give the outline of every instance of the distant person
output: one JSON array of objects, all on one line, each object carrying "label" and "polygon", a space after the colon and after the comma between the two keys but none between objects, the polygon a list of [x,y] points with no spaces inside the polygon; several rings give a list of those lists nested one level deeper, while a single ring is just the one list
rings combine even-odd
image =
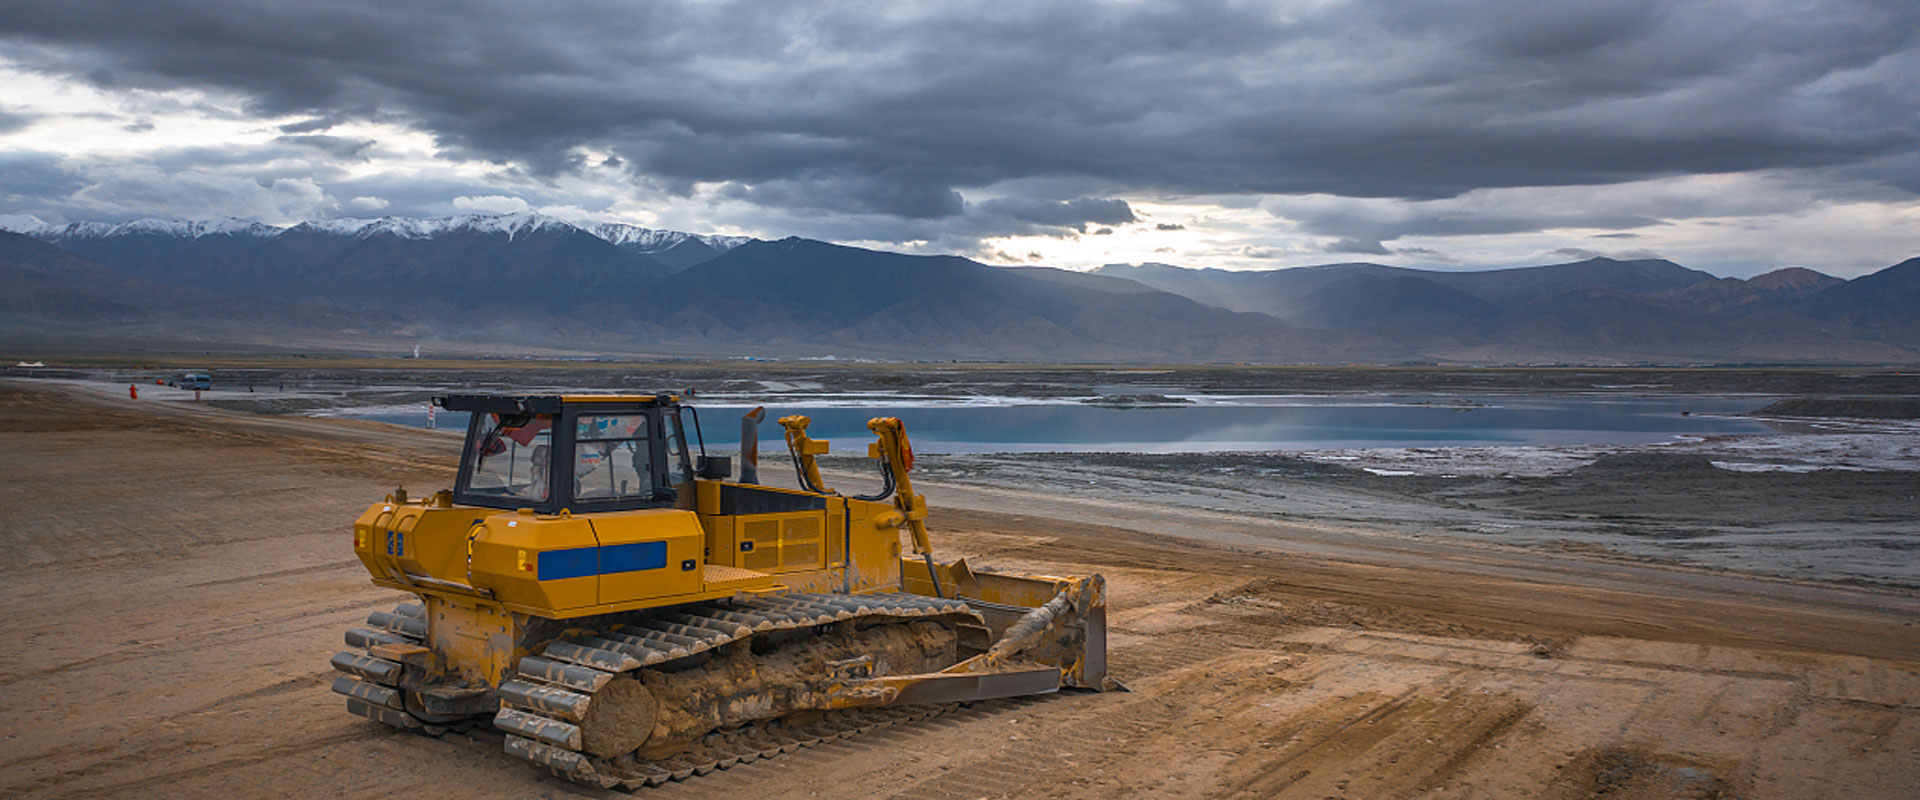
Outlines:
[{"label": "distant person", "polygon": [[129,394],[131,399],[138,399],[137,388],[134,384],[129,384]]}]

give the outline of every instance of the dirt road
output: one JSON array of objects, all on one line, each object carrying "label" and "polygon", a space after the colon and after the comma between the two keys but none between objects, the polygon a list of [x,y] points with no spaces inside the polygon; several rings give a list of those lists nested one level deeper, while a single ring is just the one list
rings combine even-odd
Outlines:
[{"label": "dirt road", "polygon": [[[1367,536],[1366,531],[1093,503],[1066,503],[1033,485],[1019,491],[929,485],[942,555],[966,555],[977,563],[1108,575],[1114,598],[1112,663],[1133,692],[992,703],[647,792],[660,797],[1111,797],[1115,796],[1772,798],[1920,796],[1920,606],[1908,595]],[[497,734],[416,738],[347,715],[326,686],[341,630],[393,602],[347,555],[347,520],[398,482],[423,490],[447,482],[448,437],[325,420],[274,419],[0,384],[0,535],[7,623],[0,665],[0,797],[368,797],[385,796],[566,797],[577,790],[500,756]]]}]

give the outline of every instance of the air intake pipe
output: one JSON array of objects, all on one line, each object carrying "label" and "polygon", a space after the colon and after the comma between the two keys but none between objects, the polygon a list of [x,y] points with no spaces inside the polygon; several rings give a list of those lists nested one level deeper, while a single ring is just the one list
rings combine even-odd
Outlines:
[{"label": "air intake pipe", "polygon": [[743,416],[740,440],[741,468],[739,484],[758,484],[757,466],[758,448],[757,426],[765,416],[764,407],[755,407]]}]

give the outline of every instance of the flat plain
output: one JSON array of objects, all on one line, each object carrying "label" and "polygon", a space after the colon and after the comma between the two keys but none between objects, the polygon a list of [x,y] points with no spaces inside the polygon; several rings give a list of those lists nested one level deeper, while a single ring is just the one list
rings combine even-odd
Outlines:
[{"label": "flat plain", "polygon": [[[940,555],[1008,569],[1104,574],[1110,583],[1113,669],[1131,691],[993,702],[647,791],[657,797],[1109,797],[1118,796],[1683,798],[1915,797],[1920,784],[1920,598],[1900,587],[1855,587],[1373,532],[1361,525],[1056,491],[1043,481],[944,481],[926,480]],[[0,398],[0,552],[6,561],[0,676],[0,795],[11,797],[175,797],[594,796],[502,756],[498,733],[413,737],[348,715],[327,688],[341,632],[398,596],[370,585],[348,549],[348,521],[398,483],[423,492],[449,483],[456,442],[446,435],[347,420],[280,417],[6,381]]]}]

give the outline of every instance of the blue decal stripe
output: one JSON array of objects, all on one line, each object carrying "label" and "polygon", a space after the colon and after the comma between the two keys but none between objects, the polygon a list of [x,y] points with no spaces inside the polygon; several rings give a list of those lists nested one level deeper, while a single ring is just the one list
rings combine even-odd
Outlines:
[{"label": "blue decal stripe", "polygon": [[667,560],[667,549],[665,541],[654,541],[608,546],[600,548],[600,574],[613,574],[664,568]]},{"label": "blue decal stripe", "polygon": [[543,551],[537,556],[537,575],[539,580],[556,580],[599,575],[641,571],[664,568],[667,560],[667,548],[664,540],[616,545],[605,547],[590,547]]},{"label": "blue decal stripe", "polygon": [[539,580],[556,580],[597,575],[599,571],[599,547],[587,547],[562,550],[543,551],[538,554],[537,575]]}]

